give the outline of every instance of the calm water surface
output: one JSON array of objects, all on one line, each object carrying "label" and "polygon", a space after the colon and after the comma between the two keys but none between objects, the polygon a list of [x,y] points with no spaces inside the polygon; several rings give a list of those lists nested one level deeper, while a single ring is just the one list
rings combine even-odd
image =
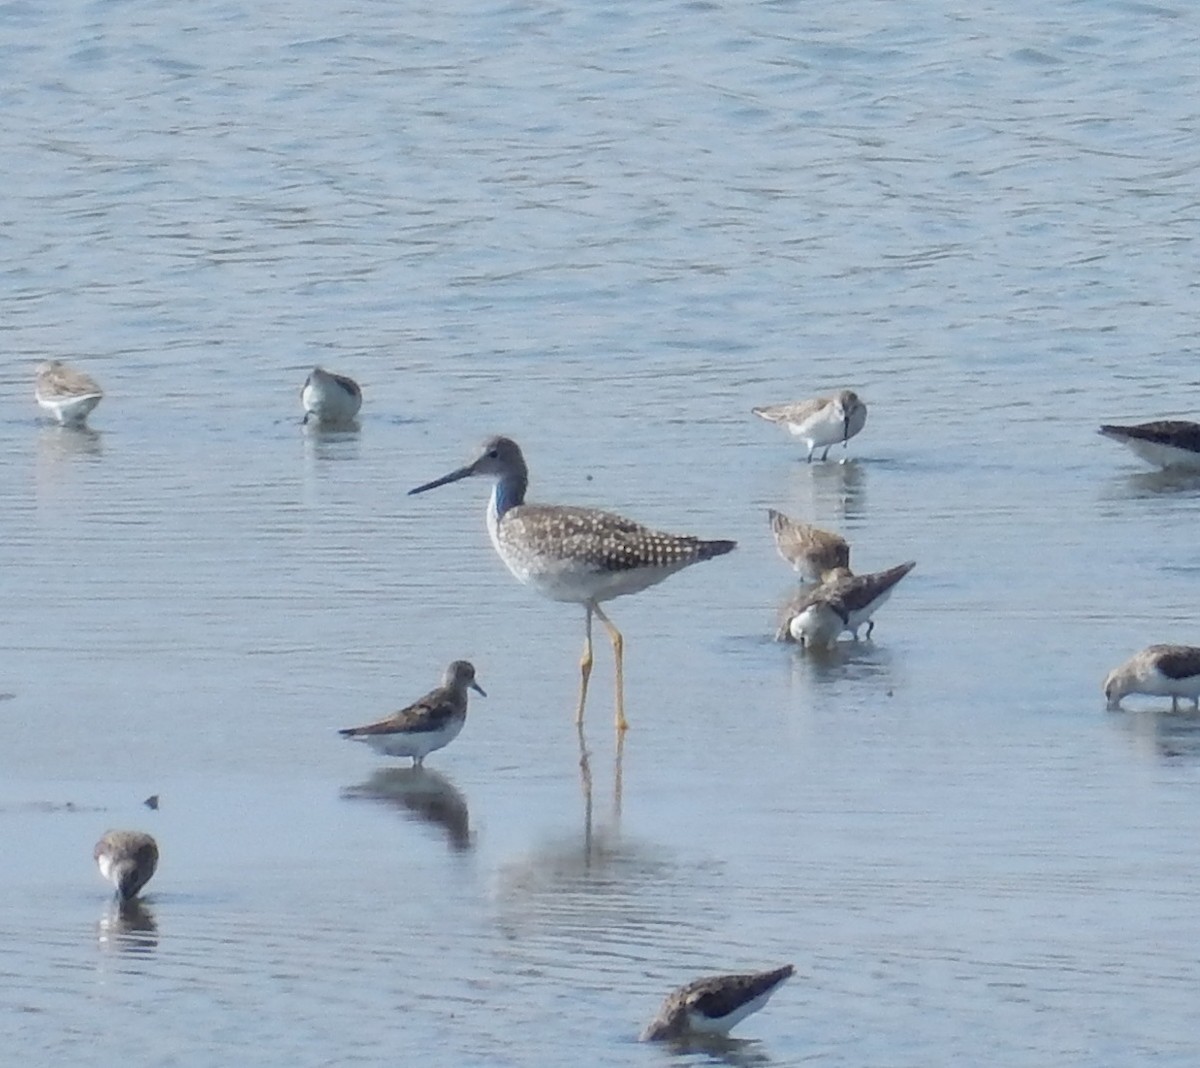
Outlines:
[{"label": "calm water surface", "polygon": [[[1196,301],[1200,14],[1187,4],[704,3],[435,5],[88,2],[47,7],[18,1],[0,6],[3,324],[0,424],[4,613],[0,623],[0,1048],[18,1064],[469,1065],[1110,1065],[1198,1063],[1200,720],[1133,699],[1128,714],[1106,714],[1098,687],[1105,671],[1151,640],[1197,641],[1199,484],[1155,475],[1094,431],[1098,422],[1197,414]],[[740,540],[740,550],[611,608],[626,636],[629,737],[613,750],[609,649],[600,644],[584,751],[571,724],[583,614],[523,590],[493,556],[483,523],[486,487],[469,482],[410,500],[404,490],[460,464],[481,437],[499,430],[519,438],[532,465],[534,498],[612,507],[666,528]],[[769,640],[791,578],[769,544],[768,505],[845,532],[860,570],[918,560],[868,642],[813,661]],[[727,1049],[685,1052],[632,1041],[667,989],[698,974],[791,961],[800,973]],[[461,737],[421,774],[390,766],[333,733],[417,697],[454,657],[470,657],[486,690]],[[853,384],[873,407],[844,464],[805,465],[796,446],[747,409]],[[90,859],[91,844],[110,825],[151,830],[164,858],[140,911],[115,914]],[[58,356],[85,366],[107,389],[87,432],[45,425],[31,400],[34,363]],[[358,377],[367,397],[360,431],[323,435],[299,427],[299,384],[315,361]]]}]

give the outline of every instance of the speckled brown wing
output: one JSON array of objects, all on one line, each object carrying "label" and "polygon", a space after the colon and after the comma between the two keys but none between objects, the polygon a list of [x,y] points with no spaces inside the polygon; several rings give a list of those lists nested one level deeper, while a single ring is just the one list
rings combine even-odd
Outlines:
[{"label": "speckled brown wing", "polygon": [[1120,440],[1132,438],[1200,453],[1200,425],[1194,422],[1179,420],[1159,420],[1131,426],[1102,425],[1100,429],[1102,434]]},{"label": "speckled brown wing", "polygon": [[408,733],[434,732],[440,730],[461,711],[458,703],[440,687],[406,708],[380,721],[363,726],[338,730],[340,735],[348,737],[392,734],[401,732]]},{"label": "speckled brown wing", "polygon": [[700,980],[690,986],[687,1001],[692,1009],[714,1020],[723,1018],[735,1012],[746,1003],[770,991],[794,972],[794,966],[786,965],[777,969],[764,972],[734,975],[716,976]]},{"label": "speckled brown wing", "polygon": [[1185,646],[1169,645],[1154,648],[1156,664],[1161,674],[1170,679],[1184,679],[1200,675],[1200,648]]},{"label": "speckled brown wing", "polygon": [[844,613],[858,611],[866,608],[878,597],[904,578],[916,565],[915,561],[910,561],[881,572],[843,578],[837,581],[832,588],[826,591],[826,599],[833,607],[835,603],[844,609]]},{"label": "speckled brown wing", "polygon": [[801,423],[825,407],[830,401],[831,397],[820,397],[799,402],[757,407],[752,409],[752,413],[770,422],[778,422]]}]

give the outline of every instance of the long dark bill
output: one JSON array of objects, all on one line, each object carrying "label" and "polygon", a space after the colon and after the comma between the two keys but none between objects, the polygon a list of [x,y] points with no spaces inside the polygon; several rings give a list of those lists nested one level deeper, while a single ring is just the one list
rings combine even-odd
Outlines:
[{"label": "long dark bill", "polygon": [[408,491],[408,495],[414,495],[455,482],[470,476],[474,473],[472,465],[467,465],[439,478],[412,489]]}]

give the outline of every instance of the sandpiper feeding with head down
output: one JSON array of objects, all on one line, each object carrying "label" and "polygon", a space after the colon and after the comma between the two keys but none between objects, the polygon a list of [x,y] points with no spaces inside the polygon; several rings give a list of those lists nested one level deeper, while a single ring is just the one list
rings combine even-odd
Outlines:
[{"label": "sandpiper feeding with head down", "polygon": [[88,415],[102,399],[103,392],[98,384],[87,374],[74,370],[57,359],[40,364],[36,369],[35,398],[39,406],[53,414],[60,424],[82,424]]},{"label": "sandpiper feeding with head down", "polygon": [[301,392],[302,403],[305,410],[304,424],[311,419],[320,424],[330,426],[350,424],[359,412],[362,402],[362,393],[358,383],[346,376],[329,372],[320,367],[315,367],[306,380]]},{"label": "sandpiper feeding with head down", "polygon": [[467,716],[468,688],[486,697],[485,692],[475,680],[475,670],[472,664],[463,660],[456,660],[447,667],[442,684],[411,705],[380,721],[364,726],[338,730],[343,737],[366,743],[378,752],[388,756],[412,758],[414,766],[420,766],[429,753],[445,747],[461,732]]},{"label": "sandpiper feeding with head down", "polygon": [[694,981],[673,992],[666,998],[654,1020],[645,1028],[640,1037],[642,1041],[676,1040],[692,1035],[725,1035],[740,1021],[763,1007],[772,995],[795,971],[791,964],[776,969],[752,973],[711,976]]},{"label": "sandpiper feeding with head down", "polygon": [[1159,420],[1131,426],[1101,425],[1100,434],[1127,445],[1140,458],[1151,464],[1166,468],[1200,469],[1200,424],[1181,420]]},{"label": "sandpiper feeding with head down", "polygon": [[156,841],[148,834],[136,831],[111,830],[105,833],[95,846],[93,855],[102,877],[113,884],[116,898],[122,902],[133,900],[155,873],[159,857]]},{"label": "sandpiper feeding with head down", "polygon": [[841,536],[804,523],[798,522],[773,509],[767,509],[772,531],[779,554],[788,563],[807,581],[820,582],[828,572],[838,568],[849,569],[850,546]]},{"label": "sandpiper feeding with head down", "polygon": [[1193,709],[1200,710],[1200,648],[1173,644],[1155,644],[1141,650],[1107,676],[1103,687],[1109,710],[1120,709],[1123,697],[1130,694],[1171,697],[1173,711],[1177,711],[1180,698],[1190,699]]},{"label": "sandpiper feeding with head down", "polygon": [[621,516],[592,508],[525,503],[529,472],[519,446],[513,440],[499,435],[486,441],[473,462],[408,492],[413,495],[475,475],[494,478],[487,514],[487,525],[495,549],[514,577],[551,599],[585,606],[585,647],[581,662],[581,685],[576,721],[581,724],[592,665],[592,616],[597,616],[607,629],[613,644],[616,666],[616,722],[618,730],[627,730],[623,693],[623,637],[599,606],[603,601],[644,590],[688,566],[732,551],[735,541],[705,540],[655,531]]},{"label": "sandpiper feeding with head down", "polygon": [[843,567],[828,572],[820,585],[803,592],[787,606],[784,623],[777,635],[777,640],[785,640],[789,637],[804,647],[830,647],[842,632],[848,629],[858,641],[858,630],[863,624],[867,625],[866,637],[870,638],[874,626],[873,615],[890,597],[895,587],[916,565],[911,561],[884,571],[856,576]]},{"label": "sandpiper feeding with head down", "polygon": [[859,433],[864,427],[867,415],[867,405],[852,390],[841,390],[835,394],[794,403],[753,408],[752,412],[765,420],[781,425],[793,435],[806,442],[808,449],[807,460],[811,462],[816,449],[823,447],[822,461],[827,459],[830,446],[840,442],[845,446],[849,439]]}]

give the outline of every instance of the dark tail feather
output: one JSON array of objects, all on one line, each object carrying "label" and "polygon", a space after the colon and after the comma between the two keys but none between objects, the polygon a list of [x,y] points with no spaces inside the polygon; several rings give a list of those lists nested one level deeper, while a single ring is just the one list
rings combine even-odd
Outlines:
[{"label": "dark tail feather", "polygon": [[736,547],[736,541],[728,540],[712,540],[700,542],[700,549],[699,560],[706,560],[729,553]]}]

